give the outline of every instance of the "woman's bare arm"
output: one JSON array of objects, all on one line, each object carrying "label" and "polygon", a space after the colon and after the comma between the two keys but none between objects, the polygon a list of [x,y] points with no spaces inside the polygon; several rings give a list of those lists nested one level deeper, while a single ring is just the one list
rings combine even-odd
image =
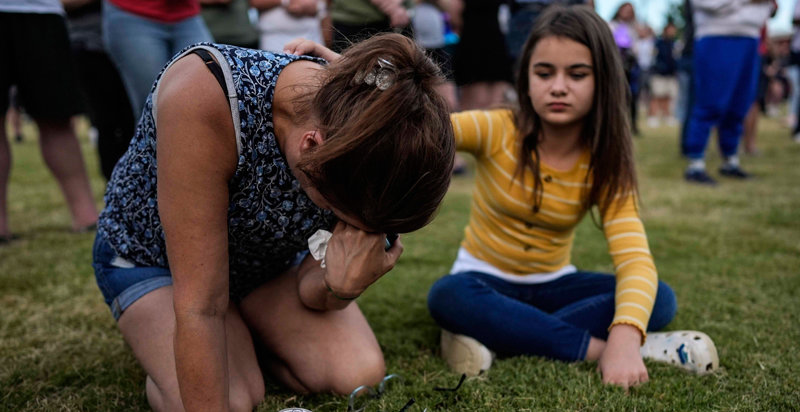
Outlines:
[{"label": "woman's bare arm", "polygon": [[173,65],[163,76],[157,100],[157,120],[158,198],[159,212],[166,236],[167,251],[174,284],[174,307],[176,322],[174,343],[177,374],[182,400],[186,410],[228,410],[228,377],[224,320],[228,305],[228,243],[227,234],[228,182],[236,167],[237,155],[233,124],[224,93],[214,77],[197,56],[189,55]]}]

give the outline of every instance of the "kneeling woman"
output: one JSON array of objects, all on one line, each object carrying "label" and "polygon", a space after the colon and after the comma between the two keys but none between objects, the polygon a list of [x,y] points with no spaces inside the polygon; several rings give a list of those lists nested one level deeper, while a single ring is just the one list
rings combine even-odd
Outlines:
[{"label": "kneeling woman", "polygon": [[[409,40],[399,35],[384,35],[359,43],[329,65],[322,59],[208,44],[197,45],[176,56],[158,78],[127,153],[121,158],[108,185],[94,249],[94,266],[98,284],[125,338],[147,374],[146,393],[155,410],[251,410],[264,396],[263,372],[269,372],[298,392],[348,392],[360,385],[377,383],[384,374],[384,359],[372,331],[353,299],[393,267],[403,248],[399,240],[385,250],[385,233],[413,231],[428,223],[447,189],[454,152],[453,136],[446,106],[434,89],[441,80],[438,68]],[[321,228],[334,232],[322,262],[303,254],[309,238]],[[267,371],[260,370],[255,352],[267,354],[260,360]],[[324,49],[316,50],[321,57],[339,57]]]}]

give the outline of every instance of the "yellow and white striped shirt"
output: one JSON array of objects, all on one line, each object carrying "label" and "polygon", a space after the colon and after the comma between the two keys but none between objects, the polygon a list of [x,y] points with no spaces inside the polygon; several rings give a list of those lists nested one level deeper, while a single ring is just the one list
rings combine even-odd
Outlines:
[{"label": "yellow and white striped shirt", "polygon": [[[458,150],[470,152],[476,158],[476,175],[469,222],[462,245],[467,252],[509,274],[518,275],[554,272],[569,265],[575,227],[586,214],[581,204],[592,179],[586,180],[590,155],[588,149],[570,171],[555,170],[542,163],[543,198],[538,213],[533,213],[532,172],[526,171],[524,177],[525,186],[514,174],[517,166],[518,148],[517,130],[510,111],[506,110],[460,112],[451,115]],[[635,205],[635,197],[629,194],[621,206],[615,202],[601,218],[609,252],[613,260],[617,280],[614,318],[611,326],[618,324],[628,324],[636,327],[645,335],[657,290],[657,273],[649,248],[644,228]]]}]

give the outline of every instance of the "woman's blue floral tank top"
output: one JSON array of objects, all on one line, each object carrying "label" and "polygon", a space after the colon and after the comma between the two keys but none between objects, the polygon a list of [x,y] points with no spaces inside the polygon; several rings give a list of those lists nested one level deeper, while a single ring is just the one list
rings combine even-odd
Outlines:
[{"label": "woman's blue floral tank top", "polygon": [[[307,239],[320,228],[330,228],[335,220],[334,214],[316,207],[302,190],[279,149],[273,126],[272,102],[278,75],[286,65],[301,58],[325,63],[318,59],[208,43],[189,47],[172,59],[171,63],[198,47],[208,50],[220,64],[227,84],[237,138],[238,162],[235,174],[229,183],[229,206],[228,211],[230,286],[231,297],[238,301],[258,285],[286,270],[299,252],[307,249]],[[163,228],[159,219],[157,197],[156,125],[153,106],[161,71],[148,99],[129,148],[119,161],[108,184],[104,199],[106,204],[99,221],[98,235],[105,237],[119,256],[139,266],[168,266]]]}]

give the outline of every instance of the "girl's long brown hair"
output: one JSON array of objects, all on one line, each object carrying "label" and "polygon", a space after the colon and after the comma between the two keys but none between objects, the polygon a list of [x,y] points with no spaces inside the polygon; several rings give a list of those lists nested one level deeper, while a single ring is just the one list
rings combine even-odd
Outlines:
[{"label": "girl's long brown hair", "polygon": [[592,152],[586,180],[591,186],[582,206],[587,210],[596,204],[604,214],[616,199],[621,203],[627,193],[637,194],[637,184],[632,152],[632,141],[627,111],[630,94],[618,51],[608,25],[588,6],[576,6],[568,7],[553,5],[540,15],[524,47],[520,63],[517,83],[518,105],[514,117],[521,141],[516,175],[523,179],[525,170],[531,170],[534,177],[534,210],[538,211],[542,198],[542,185],[538,145],[542,131],[541,117],[535,112],[529,97],[529,66],[533,51],[540,39],[552,36],[567,38],[582,44],[590,49],[595,79],[595,89],[592,108],[585,118],[580,143]]}]

